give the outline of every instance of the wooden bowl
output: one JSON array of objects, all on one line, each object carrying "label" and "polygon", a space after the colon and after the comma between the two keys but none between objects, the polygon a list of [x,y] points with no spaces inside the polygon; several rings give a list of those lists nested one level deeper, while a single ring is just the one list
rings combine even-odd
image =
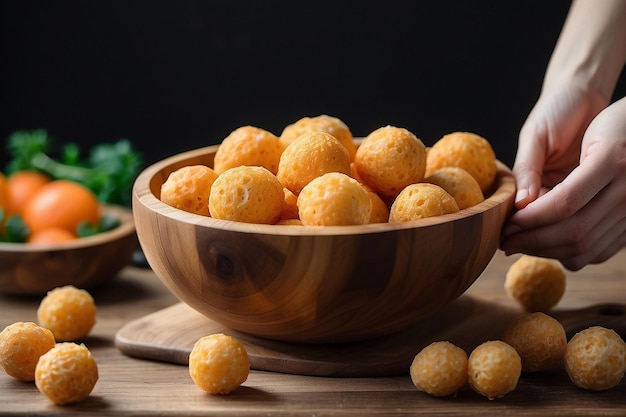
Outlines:
[{"label": "wooden bowl", "polygon": [[150,265],[161,280],[175,296],[209,318],[230,328],[260,337],[293,342],[319,343],[360,341],[401,331],[456,299],[475,281],[490,261],[497,249],[502,225],[512,208],[515,186],[511,171],[498,161],[498,176],[492,193],[483,203],[454,214],[399,224],[317,227],[250,224],[220,220],[190,213],[169,206],[159,200],[161,186],[171,172],[184,166],[198,164],[212,166],[217,144],[170,157],[147,168],[138,177],[133,188],[133,210],[139,241]]},{"label": "wooden bowl", "polygon": [[70,284],[80,288],[91,288],[114,276],[129,262],[138,244],[132,213],[129,209],[116,206],[104,206],[104,213],[121,219],[121,225],[110,231],[68,242],[52,244],[31,245],[20,243],[0,243],[0,293],[14,295],[41,296],[56,287]]}]

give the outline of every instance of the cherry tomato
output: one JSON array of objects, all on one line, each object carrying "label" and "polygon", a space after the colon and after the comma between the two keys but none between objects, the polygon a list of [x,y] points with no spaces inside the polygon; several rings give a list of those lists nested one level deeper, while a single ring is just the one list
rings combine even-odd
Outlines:
[{"label": "cherry tomato", "polygon": [[76,235],[66,230],[67,229],[53,227],[47,229],[41,230],[35,233],[31,233],[26,243],[33,244],[46,244],[57,243],[75,240],[77,238]]},{"label": "cherry tomato", "polygon": [[1,209],[5,211],[5,216],[6,216],[8,209],[9,191],[8,186],[8,182],[4,174],[0,173],[0,209]]},{"label": "cherry tomato", "polygon": [[96,197],[89,189],[75,182],[64,180],[56,180],[48,183],[39,188],[26,202],[23,208],[22,215],[23,220],[33,234],[45,229],[57,227],[62,228],[72,233],[76,233],[77,226],[84,221],[94,226],[98,225],[100,217],[100,206]]},{"label": "cherry tomato", "polygon": [[8,215],[17,214],[21,214],[25,202],[42,186],[50,182],[51,178],[44,174],[34,171],[18,171],[9,176],[7,180],[8,192],[8,203],[6,211]]}]

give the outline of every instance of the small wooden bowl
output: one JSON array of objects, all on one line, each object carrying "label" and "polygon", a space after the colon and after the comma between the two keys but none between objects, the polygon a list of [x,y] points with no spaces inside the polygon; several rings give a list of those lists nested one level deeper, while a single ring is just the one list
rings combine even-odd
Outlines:
[{"label": "small wooden bowl", "polygon": [[104,206],[104,213],[120,218],[122,224],[110,231],[68,242],[53,244],[30,245],[21,243],[0,243],[0,293],[13,295],[42,296],[55,287],[71,284],[79,288],[92,288],[113,276],[129,263],[133,253],[139,247],[131,209],[115,206]]},{"label": "small wooden bowl", "polygon": [[489,263],[497,249],[502,225],[512,209],[515,187],[511,171],[498,161],[498,176],[492,193],[483,203],[454,214],[399,224],[317,227],[248,224],[215,219],[186,212],[167,205],[159,200],[161,186],[171,172],[184,166],[198,164],[212,165],[217,146],[210,146],[170,157],[147,168],[138,177],[133,188],[133,210],[139,241],[150,265],[161,280],[175,296],[209,318],[230,328],[260,337],[284,341],[319,343],[360,341],[401,331],[456,299],[471,285]]}]

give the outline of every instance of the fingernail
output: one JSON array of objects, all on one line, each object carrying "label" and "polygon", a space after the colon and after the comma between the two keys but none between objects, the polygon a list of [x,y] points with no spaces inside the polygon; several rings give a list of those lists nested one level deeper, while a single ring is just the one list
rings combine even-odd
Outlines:
[{"label": "fingernail", "polygon": [[524,201],[525,200],[529,197],[529,193],[527,189],[520,189],[516,192],[515,203],[519,203]]}]

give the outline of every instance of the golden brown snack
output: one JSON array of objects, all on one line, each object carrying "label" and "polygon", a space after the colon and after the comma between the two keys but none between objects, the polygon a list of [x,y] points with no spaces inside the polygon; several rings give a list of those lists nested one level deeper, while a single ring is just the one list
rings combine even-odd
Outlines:
[{"label": "golden brown snack", "polygon": [[378,194],[373,191],[368,189],[368,194],[369,194],[372,206],[369,223],[371,224],[376,223],[385,223],[389,221],[389,209],[386,203]]},{"label": "golden brown snack", "polygon": [[304,187],[298,197],[297,203],[301,222],[305,225],[320,226],[343,225],[361,225],[369,223],[371,211],[371,201],[368,191],[357,181],[344,173],[330,172],[316,178]]},{"label": "golden brown snack", "polygon": [[284,147],[277,136],[264,129],[248,125],[240,127],[232,132],[225,138],[224,138],[215,154],[213,168],[218,174],[220,174],[230,168],[244,165],[264,167],[274,174],[277,172],[279,159]]},{"label": "golden brown snack", "polygon": [[274,174],[265,168],[257,166],[241,166],[231,168],[220,174],[213,184],[209,199],[209,210],[213,218],[240,222],[266,224],[274,224],[279,220],[284,204],[284,192],[282,186]]},{"label": "golden brown snack", "polygon": [[304,117],[293,123],[285,127],[280,136],[280,140],[285,147],[298,137],[305,133],[316,132],[316,131],[323,132],[330,134],[341,142],[347,150],[351,160],[353,160],[356,152],[356,145],[352,134],[348,126],[339,118],[323,114],[313,117]]},{"label": "golden brown snack", "polygon": [[407,186],[395,199],[390,209],[389,222],[394,223],[404,222],[419,219],[457,212],[459,209],[457,204],[453,197],[440,187],[436,185],[427,183],[418,183]]},{"label": "golden brown snack", "polygon": [[555,260],[531,256],[527,255],[523,255],[511,265],[506,275],[505,282],[505,291],[520,304],[527,312],[548,311],[554,307],[560,300],[565,292],[566,282],[566,275],[564,270],[560,263]]},{"label": "golden brown snack", "polygon": [[471,388],[475,391],[489,399],[501,398],[516,388],[521,372],[521,358],[514,348],[504,342],[497,340],[484,342],[474,349],[471,353],[468,360],[468,381]]},{"label": "golden brown snack", "polygon": [[422,349],[415,357],[410,367],[410,376],[413,383],[418,389],[427,393],[433,396],[447,396],[453,394],[466,385],[468,378],[468,356],[464,350],[447,341],[438,341],[431,344]]},{"label": "golden brown snack", "polygon": [[557,367],[563,359],[567,343],[566,333],[561,323],[552,317],[540,312],[535,312],[522,315],[516,318],[505,331],[502,340],[515,348],[521,358],[523,372],[545,371]]},{"label": "golden brown snack", "polygon": [[96,316],[97,310],[94,299],[86,290],[77,288],[71,285],[58,287],[48,292],[46,296],[41,301],[37,311],[38,322],[40,326],[50,329],[54,335],[56,341],[75,341],[85,337],[89,334],[96,321]]},{"label": "golden brown snack", "polygon": [[458,167],[443,167],[433,172],[424,179],[424,182],[432,183],[441,187],[449,193],[455,200],[460,210],[473,206],[485,200],[479,184],[473,176],[463,169]]},{"label": "golden brown snack", "polygon": [[599,326],[592,326],[574,335],[568,344],[565,354],[565,370],[574,384],[581,388],[596,391],[609,389],[620,383],[626,372],[626,343],[615,331]]},{"label": "golden brown snack", "polygon": [[36,366],[35,377],[35,383],[40,392],[56,404],[68,404],[80,401],[87,397],[93,389],[99,377],[98,365],[85,345],[81,345],[71,342],[57,343],[57,345],[41,356]]},{"label": "golden brown snack", "polygon": [[299,216],[297,204],[297,196],[289,190],[287,188],[283,188],[284,194],[284,203],[282,211],[280,216],[280,220],[290,220],[299,219]]},{"label": "golden brown snack", "polygon": [[206,216],[209,216],[208,203],[211,187],[218,175],[213,169],[203,165],[193,165],[180,168],[169,175],[165,183],[162,184],[160,198],[165,203],[169,205],[185,211]]},{"label": "golden brown snack", "polygon": [[421,181],[424,177],[426,162],[426,148],[422,141],[411,132],[405,129],[392,126],[386,126],[373,131],[364,139],[357,150],[354,162],[358,176],[362,182],[378,193],[387,196],[397,196],[406,186]]},{"label": "golden brown snack", "polygon": [[189,372],[192,379],[199,388],[212,394],[228,394],[236,389],[248,378],[250,367],[248,355],[244,346],[232,337],[224,334],[218,333],[200,338],[194,345],[189,357]]},{"label": "golden brown snack", "polygon": [[0,334],[0,364],[8,375],[22,381],[33,381],[35,378],[35,368],[39,357],[55,346],[55,341],[54,336],[50,330],[39,326],[32,322],[16,322],[6,327]]},{"label": "golden brown snack", "polygon": [[295,139],[284,151],[280,158],[277,176],[283,186],[298,195],[304,186],[314,179],[328,172],[338,172],[350,175],[350,158],[347,150],[337,139],[328,133],[320,132],[307,132]]},{"label": "golden brown snack", "polygon": [[476,179],[480,186],[483,194],[487,194],[495,180],[497,172],[496,157],[494,152],[489,142],[484,138],[476,134],[468,132],[455,132],[444,136],[440,139],[429,149],[427,158],[426,171],[425,175],[428,176],[435,171],[446,166],[454,166],[462,168],[468,172]]}]

